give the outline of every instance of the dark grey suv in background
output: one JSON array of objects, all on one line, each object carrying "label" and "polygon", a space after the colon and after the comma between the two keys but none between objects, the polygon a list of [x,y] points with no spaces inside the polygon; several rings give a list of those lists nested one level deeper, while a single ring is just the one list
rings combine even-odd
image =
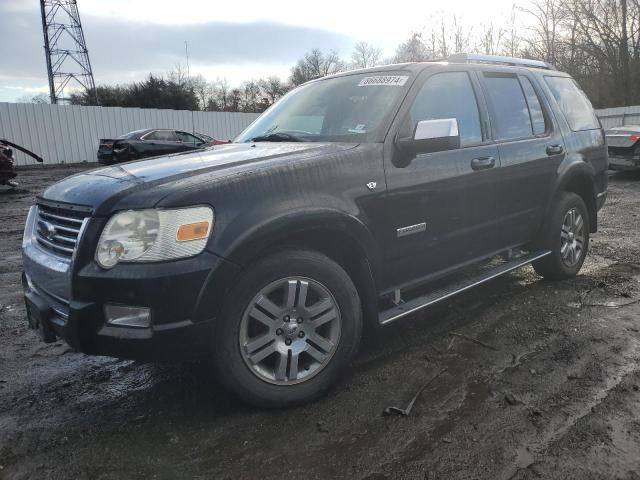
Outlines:
[{"label": "dark grey suv in background", "polygon": [[590,234],[598,229],[597,211],[605,201],[607,186],[607,153],[603,131],[586,97],[571,77],[542,62],[502,57],[462,56],[443,62],[401,64],[348,72],[313,81],[293,90],[262,115],[231,144],[205,150],[121,164],[75,175],[49,187],[29,211],[23,243],[25,297],[30,325],[48,342],[63,337],[73,348],[91,354],[133,358],[208,358],[218,379],[243,400],[260,405],[281,406],[306,402],[325,392],[357,352],[363,328],[377,328],[528,263],[546,279],[566,279],[578,274],[587,254]]}]

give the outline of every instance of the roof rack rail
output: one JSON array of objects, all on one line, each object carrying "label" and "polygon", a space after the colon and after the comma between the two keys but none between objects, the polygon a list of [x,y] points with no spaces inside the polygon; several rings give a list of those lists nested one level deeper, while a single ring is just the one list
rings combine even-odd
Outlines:
[{"label": "roof rack rail", "polygon": [[557,70],[554,66],[544,61],[503,56],[478,54],[459,53],[449,56],[446,60],[452,63],[476,63],[495,64],[527,67],[538,68],[550,70]]}]

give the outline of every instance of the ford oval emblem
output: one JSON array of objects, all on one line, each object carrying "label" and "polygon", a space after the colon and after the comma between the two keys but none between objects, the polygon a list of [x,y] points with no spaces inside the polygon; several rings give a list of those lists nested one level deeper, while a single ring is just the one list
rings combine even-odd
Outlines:
[{"label": "ford oval emblem", "polygon": [[45,237],[50,240],[54,237],[57,232],[56,226],[49,222],[45,221],[41,221],[40,224],[42,228],[42,232]]}]

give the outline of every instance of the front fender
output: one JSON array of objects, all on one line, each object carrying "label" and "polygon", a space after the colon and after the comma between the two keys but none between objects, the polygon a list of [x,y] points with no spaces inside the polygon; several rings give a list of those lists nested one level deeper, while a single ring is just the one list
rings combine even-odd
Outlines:
[{"label": "front fender", "polygon": [[217,245],[225,247],[218,254],[238,265],[243,266],[247,264],[266,248],[286,243],[288,238],[292,238],[301,234],[318,232],[336,232],[336,243],[347,237],[356,243],[359,249],[370,262],[377,265],[379,261],[379,255],[372,234],[365,224],[357,217],[345,212],[326,208],[308,207],[284,213],[274,217],[266,218],[259,218],[259,209],[253,214],[225,227],[224,233],[225,238],[221,238]]}]

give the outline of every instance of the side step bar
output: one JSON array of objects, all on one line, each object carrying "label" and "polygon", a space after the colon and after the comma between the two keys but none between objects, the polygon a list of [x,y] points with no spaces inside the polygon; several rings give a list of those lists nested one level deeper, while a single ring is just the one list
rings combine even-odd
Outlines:
[{"label": "side step bar", "polygon": [[495,268],[484,272],[480,275],[448,286],[444,288],[430,292],[429,293],[396,305],[379,313],[379,323],[382,325],[386,324],[462,292],[500,276],[548,255],[552,252],[550,251],[544,251],[523,255],[502,264]]}]

